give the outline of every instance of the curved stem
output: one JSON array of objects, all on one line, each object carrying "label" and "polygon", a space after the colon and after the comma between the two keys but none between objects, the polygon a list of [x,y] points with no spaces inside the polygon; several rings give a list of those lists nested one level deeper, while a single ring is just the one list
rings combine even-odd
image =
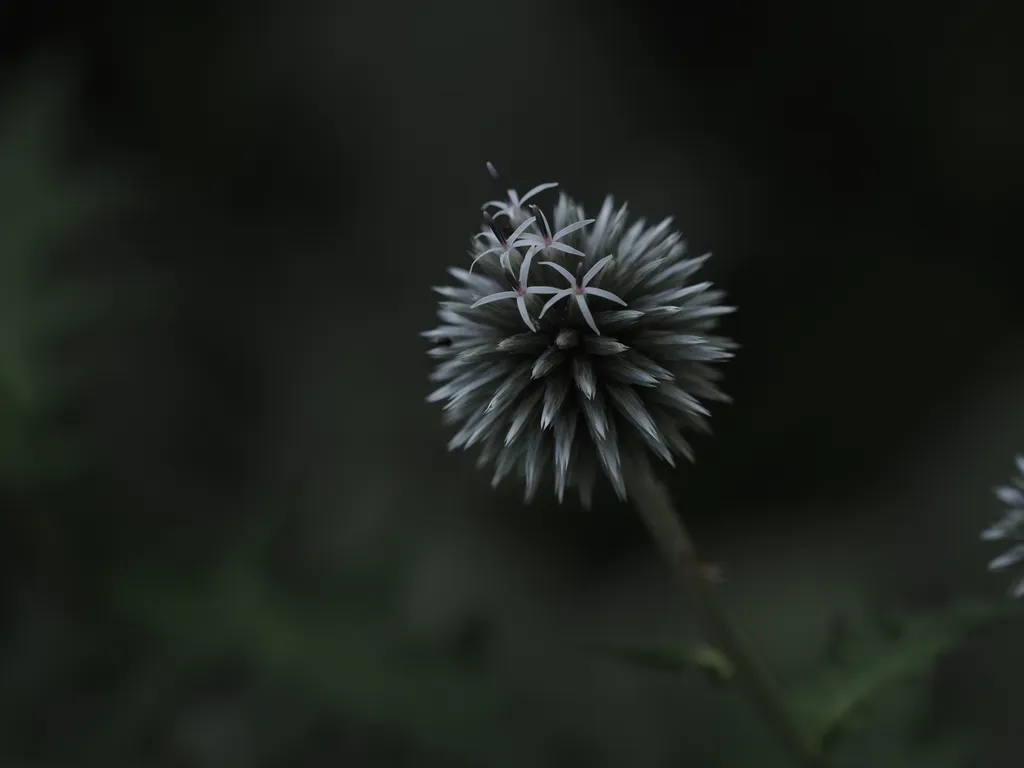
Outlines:
[{"label": "curved stem", "polygon": [[707,578],[687,530],[673,506],[667,490],[654,476],[646,463],[632,468],[629,486],[634,504],[670,566],[694,599],[706,628],[712,639],[735,666],[737,681],[742,687],[764,720],[798,763],[809,768],[823,768],[829,763],[809,742],[794,720],[782,695],[771,678],[748,649],[723,609],[713,585]]}]

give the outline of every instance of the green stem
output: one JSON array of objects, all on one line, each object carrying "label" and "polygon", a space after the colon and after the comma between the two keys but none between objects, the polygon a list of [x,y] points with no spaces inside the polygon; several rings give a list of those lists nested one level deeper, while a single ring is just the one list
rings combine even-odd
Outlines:
[{"label": "green stem", "polygon": [[674,508],[666,489],[653,475],[647,464],[633,469],[629,488],[635,505],[649,530],[675,574],[689,591],[697,605],[706,628],[713,640],[734,665],[737,680],[766,723],[799,764],[811,768],[822,768],[828,764],[824,756],[812,746],[794,720],[782,695],[771,678],[748,649],[723,609],[714,587],[705,574],[689,534]]}]

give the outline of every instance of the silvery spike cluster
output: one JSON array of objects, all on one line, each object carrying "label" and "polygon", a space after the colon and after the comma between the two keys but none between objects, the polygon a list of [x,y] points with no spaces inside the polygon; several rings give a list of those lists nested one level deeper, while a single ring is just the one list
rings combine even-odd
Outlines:
[{"label": "silvery spike cluster", "polygon": [[[1012,485],[995,488],[995,493],[999,500],[1010,507],[1003,518],[982,532],[982,540],[1008,540],[1016,542],[1012,547],[991,561],[989,565],[989,570],[1001,570],[1018,564],[1024,560],[1024,455],[1018,455],[1015,460],[1019,475],[1011,480]],[[1024,597],[1024,575],[1020,575],[1011,583],[1011,595],[1016,598]]]},{"label": "silvery spike cluster", "polygon": [[494,464],[493,486],[513,472],[524,478],[527,503],[533,498],[545,477],[551,476],[560,502],[569,486],[576,486],[584,507],[589,507],[600,467],[621,500],[627,496],[624,462],[648,451],[674,465],[674,455],[693,456],[685,435],[692,430],[709,432],[707,402],[729,400],[716,385],[721,375],[716,365],[731,357],[732,341],[712,334],[722,316],[735,310],[720,303],[725,294],[693,278],[711,254],[689,259],[680,233],[673,231],[671,218],[650,226],[642,218],[630,223],[627,209],[607,197],[596,218],[588,218],[580,205],[561,193],[550,217],[532,202],[558,185],[550,183],[485,204],[481,232],[473,238],[467,266],[448,269],[455,284],[438,288],[440,327],[422,334],[434,344],[428,353],[438,362],[430,378],[440,386],[426,399],[444,403],[444,422],[459,426],[448,448],[479,448],[478,468]]}]

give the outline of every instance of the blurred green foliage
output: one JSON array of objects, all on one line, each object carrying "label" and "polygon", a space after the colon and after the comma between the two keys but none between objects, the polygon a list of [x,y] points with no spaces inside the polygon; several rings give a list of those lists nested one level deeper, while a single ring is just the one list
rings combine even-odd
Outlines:
[{"label": "blurred green foliage", "polygon": [[664,642],[659,644],[623,646],[600,646],[592,650],[597,654],[628,664],[633,667],[673,673],[682,673],[695,670],[703,671],[713,682],[728,682],[734,677],[734,668],[728,658],[711,645],[697,643],[683,644],[676,642]]},{"label": "blurred green foliage", "polygon": [[532,732],[509,734],[503,727],[511,703],[476,674],[451,660],[422,653],[402,641],[403,628],[370,607],[359,608],[359,596],[335,595],[331,601],[309,601],[274,590],[263,577],[248,570],[231,571],[216,579],[186,588],[177,578],[129,583],[115,591],[117,605],[128,616],[185,654],[212,664],[229,660],[286,697],[308,701],[310,718],[346,717],[359,724],[381,728],[415,748],[463,759],[471,764],[500,766],[553,764]]},{"label": "blurred green foliage", "polygon": [[829,751],[833,751],[856,739],[870,707],[882,704],[893,689],[909,685],[927,686],[929,675],[943,657],[960,649],[973,631],[991,622],[1020,614],[1019,607],[1004,600],[969,600],[963,599],[929,612],[910,613],[903,616],[886,616],[877,631],[852,631],[829,649],[832,659],[813,682],[799,688],[795,693],[796,707],[813,741]]},{"label": "blurred green foliage", "polygon": [[60,154],[66,144],[67,94],[59,81],[27,83],[0,111],[0,232],[4,233],[0,261],[0,474],[0,482],[9,487],[42,482],[68,471],[82,461],[82,455],[73,453],[72,436],[55,429],[50,419],[75,382],[60,379],[49,364],[54,342],[63,334],[74,334],[79,325],[89,321],[97,286],[61,285],[54,252],[69,245],[88,227],[124,199],[124,189],[73,176],[62,165]]}]

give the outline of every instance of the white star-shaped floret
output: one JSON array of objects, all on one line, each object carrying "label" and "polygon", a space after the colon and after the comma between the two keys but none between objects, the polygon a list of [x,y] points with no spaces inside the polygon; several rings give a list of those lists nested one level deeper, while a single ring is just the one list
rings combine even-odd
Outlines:
[{"label": "white star-shaped floret", "polygon": [[474,308],[497,301],[511,299],[516,300],[521,317],[530,330],[536,332],[536,328],[528,312],[525,299],[529,295],[548,295],[560,293],[560,289],[548,286],[528,286],[528,264],[524,258],[520,271],[518,285],[512,290],[491,294],[476,301],[470,308]]},{"label": "white star-shaped floret", "polygon": [[540,262],[555,269],[570,283],[569,288],[557,290],[552,298],[543,307],[539,317],[543,317],[547,310],[561,299],[571,296],[575,297],[577,304],[587,323],[596,335],[601,335],[586,301],[587,296],[596,296],[626,306],[626,302],[614,294],[606,290],[589,286],[590,281],[614,258],[610,255],[596,262],[578,285],[574,275],[560,265],[553,262]]},{"label": "white star-shaped floret", "polygon": [[[535,217],[530,217],[519,226],[507,239],[502,236],[500,231],[489,215],[484,214],[486,222],[491,230],[491,235],[498,245],[487,249],[476,255],[470,266],[470,272],[478,261],[485,256],[494,253],[500,253],[500,262],[503,268],[511,271],[510,262],[510,252],[520,245],[527,244],[519,238],[525,230],[536,221]],[[528,267],[530,261],[524,260]]]},{"label": "white star-shaped floret", "polygon": [[575,222],[562,228],[553,234],[545,214],[536,205],[530,206],[535,218],[540,222],[539,227],[543,234],[527,233],[522,235],[521,242],[530,243],[541,249],[549,248],[578,256],[585,257],[583,252],[559,241],[567,235],[593,223],[596,219],[587,219]]},{"label": "white star-shaped floret", "polygon": [[512,189],[507,190],[508,200],[495,200],[489,201],[482,206],[483,211],[490,207],[495,209],[494,216],[505,216],[510,224],[514,224],[522,218],[524,204],[539,193],[557,187],[559,183],[543,183],[529,190],[522,198],[518,197],[516,190]]}]

